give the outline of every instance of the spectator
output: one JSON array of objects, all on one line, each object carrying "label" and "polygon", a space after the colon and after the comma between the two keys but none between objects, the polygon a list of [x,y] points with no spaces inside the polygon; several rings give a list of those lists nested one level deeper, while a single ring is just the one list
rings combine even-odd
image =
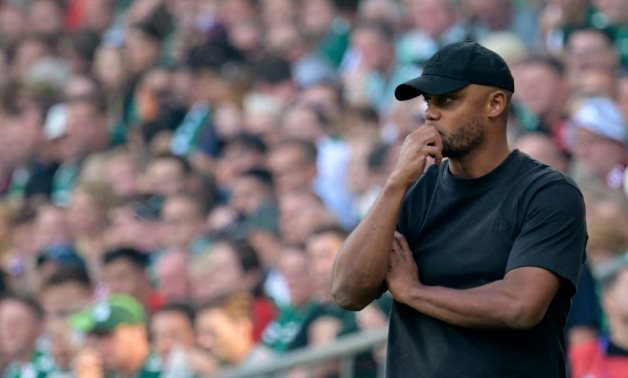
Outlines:
[{"label": "spectator", "polygon": [[268,163],[276,185],[277,195],[282,196],[291,191],[313,190],[320,196],[327,208],[343,221],[343,225],[353,224],[351,213],[351,205],[339,190],[321,177],[317,167],[317,148],[313,143],[300,139],[288,139],[278,144],[270,151]]},{"label": "spectator", "polygon": [[78,377],[106,376],[110,374],[129,376],[159,377],[161,373],[161,365],[158,357],[151,352],[146,329],[146,315],[141,304],[129,296],[121,294],[116,294],[98,302],[86,309],[72,316],[70,322],[73,328],[86,336],[85,344],[77,357],[76,366],[76,372]]},{"label": "spectator", "polygon": [[572,368],[572,377],[576,378],[587,377],[606,377],[613,378],[622,376],[628,368],[628,346],[625,341],[626,329],[626,309],[623,304],[628,293],[628,272],[625,255],[613,261],[615,265],[605,278],[602,299],[602,303],[609,320],[609,333],[607,337],[574,346],[569,352]]},{"label": "spectator", "polygon": [[31,298],[14,295],[8,295],[0,300],[0,346],[1,352],[8,364],[4,373],[7,377],[38,376],[46,376],[55,370],[54,363],[48,355],[37,346],[37,341],[43,331],[44,313],[37,301]]},{"label": "spectator", "polygon": [[[295,139],[303,139],[316,145],[317,153],[316,157],[317,173],[316,184],[321,190],[335,193],[334,202],[350,204],[351,200],[346,188],[347,166],[350,154],[349,147],[345,141],[339,138],[331,119],[328,119],[325,110],[314,105],[302,105],[293,107],[285,113],[282,128],[282,134]],[[350,217],[348,206],[335,211],[346,227],[351,227],[356,221]]]},{"label": "spectator", "polygon": [[[389,25],[378,23],[362,23],[355,26],[351,34],[350,50],[357,56],[355,66],[348,68],[344,78],[344,82],[347,92],[346,96],[353,105],[368,105],[373,107],[383,114],[388,114],[391,110],[394,90],[396,83],[402,82],[416,75],[417,69],[412,64],[417,61],[410,61],[397,60],[395,53],[394,35],[393,31]],[[424,2],[428,0],[416,0]]]},{"label": "spectator", "polygon": [[204,227],[205,205],[191,195],[180,193],[166,197],[163,206],[160,217],[163,244],[166,249],[181,249],[195,253],[204,248],[208,241],[203,236]]},{"label": "spectator", "polygon": [[93,289],[91,281],[86,270],[80,266],[74,267],[64,267],[51,274],[43,283],[39,297],[40,302],[47,318],[63,317],[79,311],[86,307],[91,301],[93,297]]},{"label": "spectator", "polygon": [[299,30],[298,26],[284,22],[271,27],[266,38],[266,44],[270,51],[279,55],[291,64],[293,68],[292,72],[294,83],[301,88],[307,87],[320,81],[331,80],[335,80],[337,76],[335,70],[329,61],[322,57],[313,50],[313,37],[309,37],[305,35],[306,31]]},{"label": "spectator", "polygon": [[253,134],[245,133],[239,133],[226,140],[222,150],[221,157],[217,160],[216,172],[218,183],[223,190],[228,190],[232,184],[235,177],[244,172],[253,169],[260,169],[265,168],[266,164],[268,147],[264,141],[259,137]]},{"label": "spectator", "polygon": [[[112,125],[115,122],[123,122],[124,112],[124,95],[130,85],[122,49],[118,47],[105,44],[101,44],[94,53],[94,61],[92,65],[92,73],[94,77],[100,84],[106,100],[109,112],[108,117]],[[124,130],[124,125],[116,125],[113,130]]]},{"label": "spectator", "polygon": [[310,274],[308,258],[303,250],[297,247],[288,247],[283,250],[278,263],[278,268],[287,286],[290,298],[289,304],[281,307],[276,318],[267,328],[262,335],[262,343],[276,353],[281,354],[298,348],[305,347],[308,343],[306,321],[320,310],[320,304],[313,300],[313,288],[309,285]]},{"label": "spectator", "polygon": [[66,213],[66,217],[70,232],[78,251],[87,261],[90,267],[90,271],[97,275],[99,274],[100,266],[100,257],[107,247],[105,239],[102,230],[107,228],[109,219],[108,217],[110,208],[114,205],[115,199],[108,186],[95,183],[79,183],[72,191]]},{"label": "spectator", "polygon": [[192,260],[192,287],[194,298],[199,305],[213,300],[219,297],[238,292],[245,292],[252,295],[252,315],[253,327],[251,331],[254,340],[258,341],[266,326],[274,319],[276,311],[274,305],[262,292],[263,278],[263,272],[257,252],[246,242],[242,240],[236,240],[226,237],[220,237],[213,242],[208,253]]},{"label": "spectator", "polygon": [[[362,325],[368,329],[373,326],[369,321],[380,323],[375,326],[384,327],[387,322],[387,315],[392,304],[391,298],[384,296],[379,300],[371,305],[361,314],[344,310],[337,306],[331,297],[332,271],[335,257],[348,234],[339,226],[327,226],[315,230],[308,236],[306,244],[306,252],[308,257],[314,289],[313,298],[322,305],[321,310],[313,314],[305,321],[305,326],[308,336],[308,346],[319,346],[329,344],[341,336],[359,331],[357,318],[362,317]],[[371,355],[367,353],[359,356],[356,361],[357,371],[361,374],[375,374],[376,369]],[[321,369],[335,371],[334,366],[322,366]]]},{"label": "spectator", "polygon": [[102,282],[108,292],[115,294],[124,294],[132,297],[144,305],[147,310],[152,313],[163,306],[163,297],[152,289],[151,283],[147,270],[149,262],[149,256],[146,254],[132,248],[121,248],[108,251],[102,256],[102,263],[103,267]]},{"label": "spectator", "polygon": [[572,116],[572,120],[575,126],[575,142],[573,150],[574,156],[574,170],[572,174],[577,182],[584,187],[590,185],[617,190],[622,188],[625,168],[627,163],[626,148],[628,141],[628,129],[622,113],[616,104],[608,98],[591,98],[583,101]]},{"label": "spectator", "polygon": [[495,34],[500,31],[509,31],[524,39],[527,46],[530,50],[538,50],[539,41],[536,31],[538,28],[536,15],[534,14],[533,5],[517,3],[516,1],[508,0],[504,1],[500,0],[463,0],[461,6],[465,13],[465,18],[472,23],[473,31],[476,36],[484,36],[488,34]]},{"label": "spectator", "polygon": [[162,154],[152,159],[147,166],[145,174],[145,188],[149,193],[153,194],[162,199],[170,195],[179,194],[185,191],[193,171],[192,167],[187,159],[169,154]]},{"label": "spectator", "polygon": [[332,213],[327,210],[318,196],[309,190],[297,190],[285,193],[279,198],[280,224],[280,229],[282,237],[287,244],[292,245],[304,245],[307,237],[315,228],[330,224],[338,224],[337,219]]},{"label": "spectator", "polygon": [[210,351],[227,367],[236,367],[241,369],[253,367],[272,358],[272,353],[266,348],[262,346],[257,346],[252,336],[252,299],[247,293],[241,293],[220,297],[204,305],[198,310],[196,326],[199,337],[198,341],[200,346]]},{"label": "spectator", "polygon": [[597,272],[607,263],[628,250],[628,233],[624,226],[628,221],[628,207],[625,199],[620,196],[609,196],[607,192],[603,191],[599,192],[590,192],[586,198],[587,214],[587,230],[589,237],[587,248],[587,257],[594,272]]},{"label": "spectator", "polygon": [[71,269],[87,270],[87,267],[84,260],[80,257],[72,246],[67,244],[51,244],[42,250],[35,261],[34,284],[37,289],[41,289],[43,283],[44,283],[58,272],[68,268]]},{"label": "spectator", "polygon": [[402,36],[397,44],[397,49],[400,59],[404,63],[415,63],[421,65],[425,62],[437,51],[439,46],[443,46],[447,44],[464,40],[468,36],[468,32],[453,1],[427,0],[411,0],[406,3],[405,9],[412,29]]},{"label": "spectator", "polygon": [[[240,53],[224,39],[211,41],[205,45],[196,47],[190,50],[186,59],[187,66],[194,74],[192,104],[180,125],[175,130],[170,146],[171,152],[180,156],[192,156],[200,153],[212,157],[216,157],[218,153],[219,141],[216,137],[216,133],[211,112],[213,107],[236,96],[236,89],[240,79],[240,70],[238,64],[242,59]],[[232,70],[222,70],[223,64],[227,65]]]},{"label": "spectator", "polygon": [[513,71],[515,82],[517,87],[516,102],[514,106],[515,118],[521,132],[542,132],[550,135],[555,143],[562,149],[567,150],[565,115],[565,103],[567,99],[567,86],[563,64],[559,61],[549,58],[529,58],[519,63]]},{"label": "spectator", "polygon": [[269,171],[257,169],[242,172],[232,183],[232,192],[228,204],[238,213],[238,220],[233,226],[232,232],[247,240],[255,249],[259,255],[262,265],[267,268],[275,265],[276,257],[280,248],[280,240],[278,236],[278,211],[274,196],[272,177]]},{"label": "spectator", "polygon": [[593,67],[584,68],[577,77],[573,78],[571,85],[573,95],[587,97],[601,97],[616,98],[616,89],[615,74],[613,71],[600,67],[591,66]]},{"label": "spectator", "polygon": [[51,357],[54,362],[55,368],[53,372],[46,377],[52,378],[71,378],[75,376],[73,364],[80,349],[79,343],[74,336],[71,328],[66,318],[62,317],[46,318],[45,336],[44,336],[48,344],[48,351]]},{"label": "spectator", "polygon": [[613,47],[612,41],[609,35],[603,31],[598,29],[591,28],[589,29],[583,29],[575,31],[568,37],[566,49],[568,70],[571,75],[576,76],[580,74],[583,69],[593,67],[602,68],[614,72],[618,67],[619,62],[617,52]]},{"label": "spectator", "polygon": [[562,172],[566,172],[568,161],[565,155],[556,145],[548,135],[540,133],[530,133],[517,138],[515,143],[515,147],[535,159],[546,164],[555,169]]},{"label": "spectator", "polygon": [[[308,2],[301,7],[300,18],[301,24],[306,34],[317,43],[318,54],[330,62],[336,67],[340,64],[343,56],[348,44],[350,30],[349,19],[352,18],[351,14],[344,14],[342,9],[342,4],[331,0],[317,0]],[[356,9],[350,9],[350,13],[354,13]],[[298,62],[293,66],[298,69]]]},{"label": "spectator", "polygon": [[618,53],[624,67],[628,66],[628,52],[625,46],[626,40],[626,36],[624,27],[628,22],[628,6],[623,1],[614,1],[594,0],[593,2],[595,6],[600,12],[596,15],[604,28],[608,31],[614,42],[614,46]]},{"label": "spectator", "polygon": [[194,331],[194,310],[189,306],[185,304],[172,303],[164,306],[152,315],[150,321],[150,332],[152,348],[165,366],[167,366],[172,363],[175,351],[179,348],[184,350],[195,347],[196,337]]},{"label": "spectator", "polygon": [[560,55],[565,46],[565,42],[574,30],[592,27],[594,23],[593,16],[595,12],[589,0],[572,0],[570,1],[550,1],[545,4],[540,14],[540,25],[539,30],[545,49],[553,55]]},{"label": "spectator", "polygon": [[117,198],[124,199],[130,199],[139,194],[140,190],[140,180],[139,180],[141,169],[137,158],[129,151],[125,149],[113,150],[108,154],[104,164],[104,178],[106,185],[110,187],[113,193]]},{"label": "spectator", "polygon": [[160,239],[159,224],[159,215],[157,205],[150,200],[154,198],[150,198],[144,202],[139,199],[128,199],[118,204],[111,209],[109,213],[109,227],[104,231],[106,243],[109,248],[119,248],[129,246],[144,251],[154,251],[160,249],[162,244]]},{"label": "spectator", "polygon": [[158,291],[164,296],[166,303],[186,303],[190,302],[192,298],[191,293],[192,288],[189,270],[189,254],[185,251],[171,250],[160,256],[156,263],[155,270],[155,274],[158,284]]},{"label": "spectator", "polygon": [[80,172],[83,161],[90,154],[99,152],[106,148],[109,142],[109,137],[106,125],[105,106],[101,99],[97,97],[83,97],[71,99],[67,104],[67,127],[66,134],[62,141],[63,163],[54,176],[52,198],[55,203],[61,205],[68,204],[70,193]]},{"label": "spectator", "polygon": [[72,236],[69,229],[64,209],[54,205],[45,203],[37,208],[37,214],[35,220],[33,233],[29,236],[33,239],[38,249],[46,248],[48,246],[58,244],[71,244]]}]

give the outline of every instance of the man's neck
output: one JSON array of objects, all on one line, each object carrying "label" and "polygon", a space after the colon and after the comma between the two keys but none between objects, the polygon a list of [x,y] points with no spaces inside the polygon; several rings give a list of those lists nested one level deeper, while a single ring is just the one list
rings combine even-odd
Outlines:
[{"label": "man's neck", "polygon": [[452,158],[449,162],[449,169],[452,175],[459,178],[463,178],[472,179],[481,177],[491,172],[505,160],[509,155],[511,151],[507,144],[503,142],[503,144],[494,148],[486,149],[481,150],[477,149],[460,158]]}]

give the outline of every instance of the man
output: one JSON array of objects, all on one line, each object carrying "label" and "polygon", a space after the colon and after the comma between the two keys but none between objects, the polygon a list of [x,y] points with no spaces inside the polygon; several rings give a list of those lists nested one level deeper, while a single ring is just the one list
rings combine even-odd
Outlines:
[{"label": "man", "polygon": [[517,66],[514,77],[518,90],[514,105],[514,115],[521,131],[526,133],[537,132],[545,133],[551,136],[553,141],[562,149],[566,149],[565,132],[566,124],[563,112],[568,93],[568,85],[564,66],[558,61],[551,58],[541,58],[535,57],[523,60]]},{"label": "man", "polygon": [[163,206],[160,215],[160,230],[163,247],[168,251],[180,249],[188,251],[192,253],[199,253],[207,244],[207,239],[203,234],[205,225],[206,209],[207,207],[199,197],[189,193],[179,193],[170,195],[164,198]]},{"label": "man", "polygon": [[0,353],[8,364],[3,373],[3,377],[11,378],[16,377],[46,377],[55,370],[55,364],[51,357],[42,351],[37,345],[37,341],[43,330],[44,316],[43,308],[33,299],[16,295],[7,295],[0,302]]},{"label": "man", "polygon": [[313,299],[314,288],[310,283],[311,276],[308,257],[305,251],[299,247],[285,247],[282,251],[277,262],[278,270],[286,284],[289,294],[290,300],[289,304],[280,306],[278,316],[267,326],[262,335],[262,344],[279,354],[283,354],[290,351],[307,346],[307,321],[320,312],[321,304]]},{"label": "man", "polygon": [[603,188],[621,191],[624,178],[624,172],[628,163],[628,129],[621,110],[612,99],[601,97],[593,97],[582,101],[571,118],[572,122],[575,126],[573,151],[574,158],[572,170],[572,175],[581,186],[592,189]]},{"label": "man", "polygon": [[72,98],[66,103],[67,109],[67,122],[63,137],[61,141],[62,161],[61,165],[54,175],[52,187],[52,201],[58,205],[66,205],[69,200],[71,191],[80,173],[85,160],[90,155],[103,151],[109,145],[109,133],[106,116],[106,106],[103,99],[98,93],[94,95]]},{"label": "man", "polygon": [[70,266],[59,269],[51,274],[43,283],[39,295],[39,300],[45,313],[48,318],[57,317],[62,317],[80,310],[91,301],[93,290],[92,284],[88,273],[84,267],[74,267]]},{"label": "man", "polygon": [[255,342],[259,341],[262,332],[275,317],[276,309],[272,302],[262,294],[261,288],[263,277],[263,269],[258,253],[251,244],[244,240],[235,239],[228,237],[218,236],[209,247],[191,261],[193,299],[199,304],[214,300],[219,297],[238,292],[244,292],[251,293],[254,297],[252,307],[253,331],[253,338]]},{"label": "man", "polygon": [[[513,79],[505,62],[495,53],[475,43],[463,42],[445,46],[427,62],[421,76],[397,87],[396,98],[405,101],[423,94],[427,102],[426,123],[407,137],[395,166],[374,206],[345,242],[336,259],[333,274],[333,297],[342,307],[355,310],[365,307],[387,288],[395,300],[391,311],[387,368],[389,377],[406,377],[408,372],[425,377],[566,377],[564,326],[583,259],[586,240],[583,199],[577,187],[563,175],[517,151],[511,151],[507,143],[506,130],[509,103],[514,89]],[[437,163],[424,171],[428,157]]]},{"label": "man", "polygon": [[628,369],[628,342],[626,337],[628,329],[628,308],[625,303],[628,296],[628,255],[623,255],[610,262],[606,267],[608,268],[603,275],[603,306],[609,322],[609,335],[600,339],[581,343],[570,348],[569,355],[572,368],[572,378],[586,377],[595,378],[602,377],[613,378],[625,376]]},{"label": "man", "polygon": [[85,346],[77,356],[76,365],[76,374],[80,377],[101,377],[118,376],[144,378],[160,377],[161,371],[161,363],[156,355],[151,353],[146,329],[146,315],[142,305],[130,296],[122,294],[114,294],[82,311],[73,315],[69,320],[73,329],[86,335],[86,341]]},{"label": "man", "polygon": [[124,294],[129,295],[142,303],[148,311],[152,313],[164,305],[164,297],[159,293],[153,290],[147,270],[149,266],[149,255],[132,248],[119,248],[107,252],[103,255],[102,260],[103,269],[102,274],[102,282],[110,293],[117,294]]},{"label": "man", "polygon": [[162,255],[155,263],[154,272],[157,283],[157,289],[163,296],[167,303],[174,302],[188,302],[191,298],[191,281],[189,265],[189,254],[184,250],[171,250]]},{"label": "man", "polygon": [[196,321],[196,326],[199,344],[203,349],[208,350],[226,367],[251,368],[272,358],[273,354],[269,349],[263,346],[257,346],[253,338],[252,327],[253,329],[252,308],[253,298],[245,292],[223,296],[213,300],[202,306],[198,311]]},{"label": "man", "polygon": [[318,155],[319,151],[316,145],[310,141],[296,138],[290,138],[281,141],[272,148],[269,154],[268,164],[273,176],[276,191],[280,200],[290,192],[310,190],[321,198],[326,208],[334,214],[343,224],[347,226],[353,223],[351,219],[351,204],[342,190],[324,181],[321,176],[318,166]]},{"label": "man", "polygon": [[184,349],[195,347],[194,318],[195,316],[193,308],[185,304],[173,303],[165,306],[152,315],[150,322],[151,339],[153,348],[158,356],[164,364],[172,362],[174,352],[178,349]]}]

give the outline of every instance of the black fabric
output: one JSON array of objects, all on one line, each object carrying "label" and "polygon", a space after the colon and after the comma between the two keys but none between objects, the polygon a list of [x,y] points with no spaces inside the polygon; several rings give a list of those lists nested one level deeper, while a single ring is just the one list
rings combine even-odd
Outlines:
[{"label": "black fabric", "polygon": [[514,81],[507,64],[499,55],[475,42],[456,42],[448,45],[439,50],[425,63],[421,76],[401,84],[395,90],[395,97],[401,101],[409,100],[422,94],[439,95],[452,92],[469,84],[476,84],[501,88],[514,93]]},{"label": "black fabric", "polygon": [[397,302],[393,305],[390,322],[387,371],[389,377],[483,377],[566,377],[566,367],[564,327],[584,256],[586,237],[583,199],[577,187],[565,176],[515,150],[501,165],[483,178],[465,180],[451,176],[446,161],[439,167],[431,166],[405,196],[397,229],[406,236],[418,266],[422,283],[460,289],[471,288],[502,279],[508,271],[525,266],[542,267],[556,274],[561,280],[561,289],[550,305],[546,315],[539,325],[527,331],[504,329],[479,330],[454,326],[430,317]]}]

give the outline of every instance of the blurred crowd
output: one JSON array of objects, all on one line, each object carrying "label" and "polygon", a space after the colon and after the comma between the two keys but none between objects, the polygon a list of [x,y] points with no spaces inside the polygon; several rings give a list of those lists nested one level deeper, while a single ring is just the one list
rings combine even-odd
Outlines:
[{"label": "blurred crowd", "polygon": [[[628,0],[5,0],[0,5],[0,367],[4,377],[191,377],[212,374],[223,368],[250,367],[301,348],[324,345],[351,333],[386,327],[391,300],[387,294],[360,312],[343,311],[330,298],[333,259],[344,239],[369,208],[386,179],[406,135],[423,124],[423,101],[396,102],[394,86],[419,74],[423,63],[442,45],[472,39],[499,53],[510,64],[516,87],[509,125],[510,145],[573,177],[585,194],[589,239],[587,260],[571,315],[568,336],[573,376],[613,376],[628,364],[628,127]],[[356,376],[373,377],[385,351],[377,350],[355,356]],[[292,377],[325,377],[337,374],[338,364],[322,364],[310,370],[293,369]]]}]

